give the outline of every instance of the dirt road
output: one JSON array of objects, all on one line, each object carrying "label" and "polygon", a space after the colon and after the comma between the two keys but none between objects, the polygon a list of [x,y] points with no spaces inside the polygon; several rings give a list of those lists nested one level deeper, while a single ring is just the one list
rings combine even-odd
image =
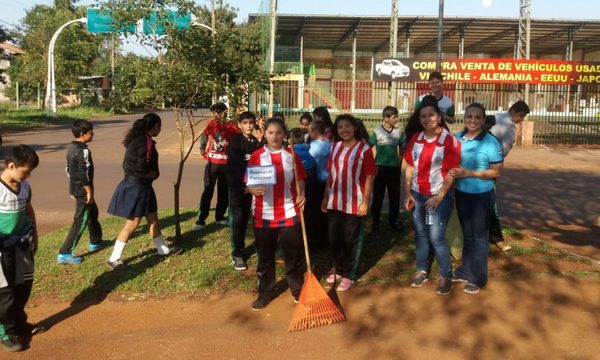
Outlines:
[{"label": "dirt road", "polygon": [[594,359],[600,352],[600,283],[563,278],[534,278],[516,281],[492,280],[487,288],[476,296],[466,294],[458,287],[447,297],[436,295],[434,283],[419,289],[404,287],[381,288],[377,287],[357,288],[339,295],[348,320],[344,323],[288,334],[287,330],[294,306],[290,294],[284,293],[260,313],[251,311],[249,306],[253,298],[247,295],[232,295],[205,297],[172,298],[159,300],[119,299],[105,301],[100,304],[79,304],[71,308],[68,304],[37,299],[29,312],[32,319],[55,324],[48,332],[35,336],[29,350],[11,358],[98,359],[332,359]]}]

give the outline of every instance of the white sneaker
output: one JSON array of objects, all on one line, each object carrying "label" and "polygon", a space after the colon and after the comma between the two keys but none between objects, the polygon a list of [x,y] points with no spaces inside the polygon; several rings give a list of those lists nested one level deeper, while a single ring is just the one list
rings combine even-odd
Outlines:
[{"label": "white sneaker", "polygon": [[192,231],[197,231],[201,230],[205,228],[205,225],[199,224],[195,224],[193,228],[192,227]]},{"label": "white sneaker", "polygon": [[224,225],[225,226],[229,225],[229,222],[226,220],[219,220],[221,221],[216,221],[216,224],[220,225]]}]

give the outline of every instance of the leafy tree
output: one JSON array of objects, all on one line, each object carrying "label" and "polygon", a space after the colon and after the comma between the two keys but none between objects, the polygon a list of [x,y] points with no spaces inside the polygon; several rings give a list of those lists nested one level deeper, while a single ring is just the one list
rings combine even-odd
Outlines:
[{"label": "leafy tree", "polygon": [[[170,107],[176,114],[177,129],[180,136],[180,160],[177,179],[174,185],[174,205],[176,221],[176,237],[179,241],[181,237],[179,206],[179,191],[185,163],[200,135],[198,127],[201,120],[192,109],[200,104],[208,105],[212,95],[226,95],[231,109],[244,108],[249,93],[268,89],[270,75],[262,69],[259,28],[255,25],[235,24],[236,10],[219,1],[216,11],[217,23],[214,36],[205,28],[193,26],[185,30],[178,30],[166,23],[167,36],[144,35],[139,37],[141,42],[153,48],[160,54],[153,60],[131,59],[130,64],[120,66],[115,83],[115,106],[120,108],[138,104]],[[105,3],[117,25],[130,23],[140,18],[148,17],[151,11],[157,11],[163,17],[167,9],[177,9],[181,11],[190,11],[202,23],[210,24],[210,10],[205,6],[198,6],[193,1],[179,0],[148,1],[144,0],[113,0]]]},{"label": "leafy tree", "polygon": [[[37,90],[38,83],[45,84],[47,75],[46,71],[47,67],[48,46],[52,36],[58,28],[68,21],[79,18],[85,17],[85,8],[75,6],[76,0],[55,0],[53,6],[37,5],[30,9],[22,20],[19,30],[18,42],[25,53],[14,61],[9,69],[9,73],[12,79],[19,82],[23,92],[23,98],[27,100],[33,98]],[[56,44],[54,54],[56,83],[58,92],[64,89],[80,89],[82,84],[78,79],[78,76],[91,75],[100,58],[101,50],[105,40],[104,36],[93,35],[84,30],[81,25],[71,25],[62,31]]]}]

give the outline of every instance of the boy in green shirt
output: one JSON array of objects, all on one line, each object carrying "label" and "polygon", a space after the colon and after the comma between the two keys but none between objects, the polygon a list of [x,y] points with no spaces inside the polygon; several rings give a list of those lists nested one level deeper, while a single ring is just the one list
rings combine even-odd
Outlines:
[{"label": "boy in green shirt", "polygon": [[29,324],[24,310],[30,294],[33,281],[33,257],[37,248],[37,234],[35,230],[35,216],[31,201],[31,191],[27,179],[39,163],[39,158],[33,149],[24,145],[20,145],[13,148],[5,158],[5,168],[0,177],[0,305],[0,346],[7,351],[12,352],[24,350],[20,338],[31,336],[35,329],[35,325]]},{"label": "boy in green shirt", "polygon": [[374,180],[373,199],[371,207],[371,211],[373,222],[372,231],[376,231],[379,226],[382,204],[386,189],[387,187],[389,206],[389,224],[392,229],[398,229],[397,219],[399,214],[400,193],[401,158],[400,153],[402,144],[404,140],[404,136],[401,130],[396,127],[398,120],[398,109],[392,106],[386,106],[383,111],[383,123],[374,129],[369,139],[369,143],[375,148],[376,152],[375,159],[377,167],[377,172]]}]

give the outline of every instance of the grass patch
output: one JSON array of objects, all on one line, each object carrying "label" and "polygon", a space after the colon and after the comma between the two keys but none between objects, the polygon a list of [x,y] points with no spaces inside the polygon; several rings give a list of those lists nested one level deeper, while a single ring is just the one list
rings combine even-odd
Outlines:
[{"label": "grass patch", "polygon": [[[194,224],[196,210],[186,209],[182,211],[183,238],[180,244],[185,250],[182,254],[163,261],[158,257],[147,232],[147,225],[141,226],[132,237],[123,254],[123,259],[130,265],[129,269],[119,272],[111,272],[105,262],[112,252],[112,246],[92,254],[87,253],[88,238],[86,233],[74,253],[84,256],[84,261],[78,266],[60,265],[56,263],[57,252],[68,231],[67,227],[40,238],[40,248],[36,260],[36,282],[34,288],[34,296],[48,296],[57,298],[86,300],[102,298],[111,294],[129,297],[161,296],[173,294],[197,294],[254,292],[256,284],[255,272],[257,257],[253,255],[248,262],[249,270],[241,272],[233,270],[230,261],[230,244],[228,228],[214,224],[210,218],[206,228],[197,232],[190,231]],[[402,230],[396,232],[383,224],[377,234],[369,234],[370,220],[365,221],[363,251],[359,268],[359,285],[405,286],[415,270],[414,234],[412,230],[410,214],[403,213],[400,220]],[[557,249],[519,235],[515,237],[506,237],[513,247],[509,255],[490,247],[490,278],[522,278],[538,276],[576,276],[600,278],[600,269],[578,258],[566,256]],[[331,268],[329,252],[323,249],[311,250],[314,273],[319,277],[324,277]],[[106,240],[114,238],[123,224],[122,218],[109,217],[101,220]],[[167,209],[159,212],[165,238],[173,237],[175,231],[172,210]],[[277,265],[277,276],[281,286],[285,286],[283,266]],[[247,234],[247,245],[251,247],[254,241],[251,226]],[[434,264],[433,274],[438,274]]]},{"label": "grass patch", "polygon": [[19,131],[37,127],[70,123],[78,119],[88,119],[96,117],[111,115],[110,112],[101,108],[79,107],[75,108],[62,108],[58,109],[56,118],[48,117],[45,110],[35,109],[24,109],[18,110],[6,108],[0,108],[0,123],[4,131]]}]

